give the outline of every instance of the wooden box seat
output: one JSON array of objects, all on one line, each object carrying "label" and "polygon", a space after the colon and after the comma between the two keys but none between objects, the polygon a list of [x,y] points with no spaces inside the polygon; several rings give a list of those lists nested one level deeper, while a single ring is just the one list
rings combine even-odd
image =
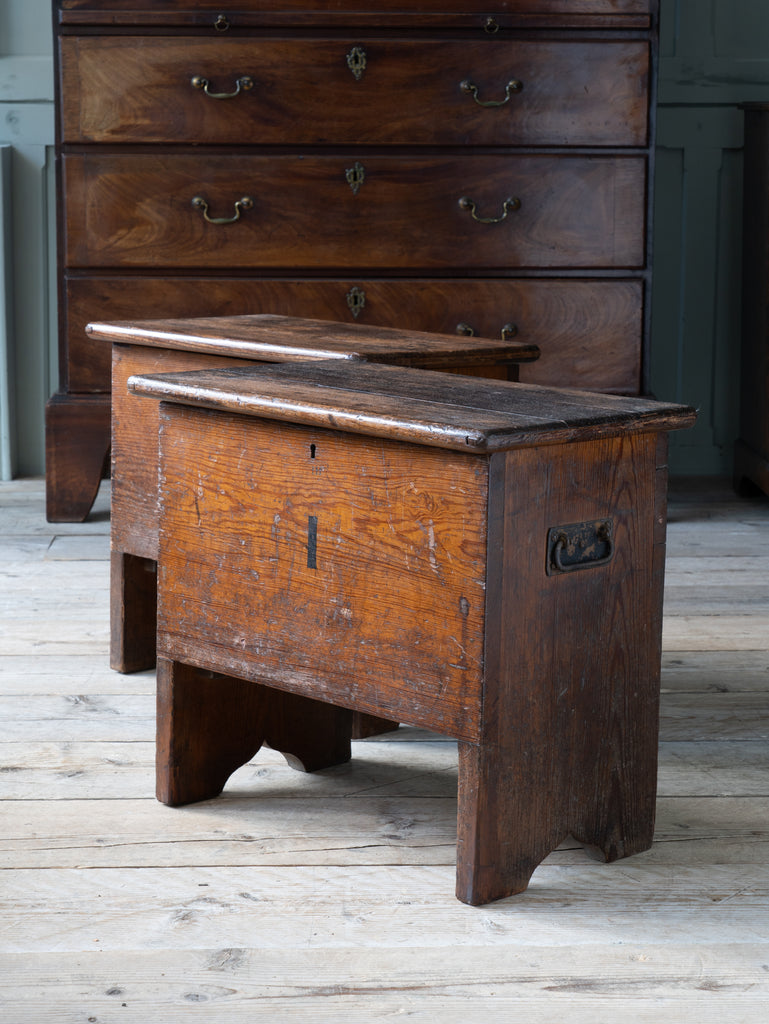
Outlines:
[{"label": "wooden box seat", "polygon": [[309,771],[348,760],[352,711],[432,729],[459,741],[457,896],[475,905],[525,890],[534,867],[570,834],[608,861],[647,849],[652,841],[655,807],[668,431],[693,424],[693,409],[656,402],[335,360],[131,378],[130,392],[160,399],[160,480],[157,787],[158,799],[176,806],[219,794],[230,774],[266,742]]},{"label": "wooden box seat", "polygon": [[157,556],[157,404],[140,401],[126,390],[126,382],[132,374],[243,366],[255,363],[334,358],[357,364],[372,361],[506,379],[517,379],[518,365],[538,359],[538,347],[508,339],[491,340],[453,335],[430,334],[264,314],[242,316],[92,323],[86,328],[91,338],[112,346],[112,389],[111,630],[110,665],[121,673],[151,668],[155,663],[155,564]]}]

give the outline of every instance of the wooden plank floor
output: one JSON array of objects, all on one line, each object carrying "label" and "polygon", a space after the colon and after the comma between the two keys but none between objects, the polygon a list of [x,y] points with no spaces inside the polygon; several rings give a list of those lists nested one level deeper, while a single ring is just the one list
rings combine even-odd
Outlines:
[{"label": "wooden plank floor", "polygon": [[290,770],[280,756],[266,749],[233,777],[222,798],[193,807],[171,810],[153,800],[153,672],[123,677],[108,669],[108,492],[103,488],[93,517],[83,526],[45,523],[43,482],[36,480],[0,484],[0,1020],[5,1024],[205,1024],[365,1022],[603,1024],[630,1016],[635,1024],[757,1024],[769,1010],[769,499],[738,500],[720,483],[676,487],[671,498],[664,635],[662,734],[657,834],[653,851],[609,866],[592,861],[572,841],[551,855],[535,873],[527,894],[472,909],[455,901],[456,748],[436,736],[411,729],[354,745],[353,763],[308,777]]}]

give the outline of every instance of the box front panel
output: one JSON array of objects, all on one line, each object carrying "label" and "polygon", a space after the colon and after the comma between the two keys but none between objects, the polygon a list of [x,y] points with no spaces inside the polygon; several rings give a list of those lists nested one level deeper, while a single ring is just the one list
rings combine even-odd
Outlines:
[{"label": "box front panel", "polygon": [[164,656],[464,738],[477,737],[482,669],[486,558],[487,464],[486,458],[177,406],[161,407],[161,516],[158,651]]}]

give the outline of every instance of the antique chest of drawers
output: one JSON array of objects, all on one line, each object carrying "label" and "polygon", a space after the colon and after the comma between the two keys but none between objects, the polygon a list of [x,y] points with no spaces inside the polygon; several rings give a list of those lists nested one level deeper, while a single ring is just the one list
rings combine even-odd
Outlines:
[{"label": "antique chest of drawers", "polygon": [[525,381],[633,395],[647,390],[650,165],[658,0],[503,0],[492,10],[478,0],[429,0],[405,5],[386,0],[337,0],[332,4],[298,0],[232,0],[223,6],[204,0],[60,0],[55,4],[57,44],[57,162],[59,179],[60,387],[47,409],[48,518],[83,519],[91,506],[109,447],[109,353],[84,333],[88,320],[269,313],[438,332],[513,337],[540,347],[542,359],[521,371]]}]

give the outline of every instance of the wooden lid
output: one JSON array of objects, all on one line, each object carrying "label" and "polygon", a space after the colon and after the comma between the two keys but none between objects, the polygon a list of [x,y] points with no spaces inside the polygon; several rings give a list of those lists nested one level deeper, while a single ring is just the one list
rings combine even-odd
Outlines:
[{"label": "wooden lid", "polygon": [[382,365],[329,360],[322,362],[264,365],[245,368],[130,377],[128,387],[132,393],[177,403],[274,420],[279,420],[463,451],[484,452],[549,443],[563,443],[633,432],[665,431],[691,426],[697,417],[693,408],[656,401],[496,381]]},{"label": "wooden lid", "polygon": [[268,362],[281,362],[330,358],[393,363],[427,368],[433,366],[474,366],[535,361],[539,356],[538,346],[511,341],[428,333],[264,314],[235,316],[87,324],[86,331],[91,337],[111,342],[200,352]]}]

